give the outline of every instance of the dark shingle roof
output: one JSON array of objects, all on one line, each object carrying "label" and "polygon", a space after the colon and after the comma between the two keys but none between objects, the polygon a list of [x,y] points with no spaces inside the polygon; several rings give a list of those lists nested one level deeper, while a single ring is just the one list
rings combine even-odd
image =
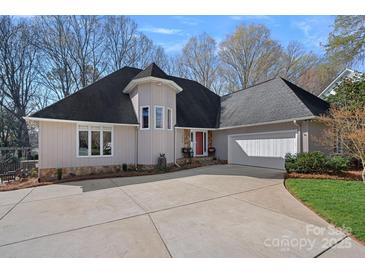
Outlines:
[{"label": "dark shingle roof", "polygon": [[129,67],[124,67],[71,95],[51,105],[31,115],[30,117],[68,120],[85,121],[112,123],[134,124],[138,123],[129,95],[122,92],[123,88],[142,70]]},{"label": "dark shingle roof", "polygon": [[219,96],[197,82],[187,79],[169,76],[169,79],[173,81],[184,89],[181,92],[177,93],[176,101],[177,121],[176,126],[181,127],[206,128],[215,128],[218,126],[220,105],[220,96]]},{"label": "dark shingle roof", "polygon": [[220,97],[195,81],[166,75],[157,65],[152,64],[144,70],[129,67],[125,67],[99,80],[93,84],[39,111],[31,115],[30,117],[68,120],[112,123],[133,124],[138,123],[129,95],[122,92],[131,80],[144,77],[152,76],[173,81],[184,89],[177,96],[177,125],[181,127],[192,127],[211,128],[217,126],[217,113],[219,113]]},{"label": "dark shingle roof", "polygon": [[125,87],[134,79],[151,76],[173,81],[184,90],[176,94],[177,127],[208,128],[227,127],[245,125],[306,117],[316,116],[327,111],[329,106],[326,102],[282,78],[276,78],[256,85],[247,89],[221,97],[217,95],[196,81],[166,75],[156,64],[152,64],[144,70],[129,67],[125,67],[103,78],[91,85],[35,113],[30,117],[68,120],[128,124],[138,124],[137,119],[129,95],[122,92]]},{"label": "dark shingle roof", "polygon": [[152,63],[147,67],[135,76],[134,79],[138,79],[146,77],[155,77],[159,78],[166,79],[168,78],[167,74],[154,63]]},{"label": "dark shingle roof", "polygon": [[276,78],[264,82],[243,90],[221,97],[221,108],[220,127],[227,127],[260,123],[299,118],[316,116],[328,111],[329,104],[312,94],[282,78]]}]

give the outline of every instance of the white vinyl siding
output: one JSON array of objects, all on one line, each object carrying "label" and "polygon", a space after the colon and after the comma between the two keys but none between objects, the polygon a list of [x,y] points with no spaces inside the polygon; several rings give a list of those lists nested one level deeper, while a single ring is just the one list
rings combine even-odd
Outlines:
[{"label": "white vinyl siding", "polygon": [[[41,141],[39,144],[39,168],[79,167],[116,165],[121,165],[122,163],[135,164],[136,156],[136,128],[131,126],[125,126],[119,125],[107,126],[109,129],[113,128],[109,135],[107,140],[103,140],[104,146],[108,152],[101,156],[97,156],[83,157],[78,155],[78,123],[48,122],[40,122],[40,126],[39,137]],[[107,134],[108,130],[103,132]],[[106,147],[110,146],[111,150]]]}]

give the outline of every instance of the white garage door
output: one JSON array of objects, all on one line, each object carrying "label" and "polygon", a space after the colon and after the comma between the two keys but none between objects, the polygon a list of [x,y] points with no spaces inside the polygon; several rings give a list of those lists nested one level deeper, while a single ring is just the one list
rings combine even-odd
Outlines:
[{"label": "white garage door", "polygon": [[256,133],[233,135],[228,136],[228,163],[272,168],[281,169],[285,169],[285,162],[284,158],[287,153],[297,153],[297,148],[296,131],[278,131],[274,132]]}]

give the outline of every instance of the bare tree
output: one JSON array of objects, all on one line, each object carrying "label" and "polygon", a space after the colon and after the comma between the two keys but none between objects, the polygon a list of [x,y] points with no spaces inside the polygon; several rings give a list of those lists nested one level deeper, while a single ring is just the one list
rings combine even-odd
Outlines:
[{"label": "bare tree", "polygon": [[278,61],[282,53],[281,46],[275,41],[271,39],[269,29],[263,25],[241,25],[236,28],[235,32],[226,38],[220,45],[220,49],[219,54],[224,67],[229,89],[232,91],[236,89],[242,89],[277,75],[280,68],[280,64]]},{"label": "bare tree", "polygon": [[103,73],[106,68],[103,57],[104,51],[104,45],[101,25],[97,16],[70,16],[70,37],[66,39],[71,58],[75,63],[77,67],[77,71],[78,75],[77,80],[79,88],[83,88],[99,79],[101,74]]},{"label": "bare tree", "polygon": [[217,45],[215,40],[207,34],[203,32],[203,34],[197,36],[191,37],[187,43],[183,48],[181,57],[179,59],[179,64],[182,70],[181,73],[184,77],[195,80],[210,89],[214,89],[215,85],[214,84],[218,77],[219,63],[219,58],[217,52]]},{"label": "bare tree", "polygon": [[29,113],[29,106],[36,92],[36,81],[37,77],[36,68],[38,53],[37,48],[32,44],[36,37],[32,28],[26,21],[18,21],[16,24],[11,17],[4,16],[0,18],[0,83],[0,92],[4,100],[3,103],[4,108],[18,120],[19,124],[16,131],[16,136],[18,145],[25,146],[29,146],[29,138],[27,126],[23,117]]},{"label": "bare tree", "polygon": [[110,71],[114,71],[119,69],[125,66],[131,66],[133,62],[131,59],[131,54],[135,49],[137,45],[137,25],[134,21],[127,17],[123,16],[108,16],[105,23],[104,27],[106,43],[107,55],[110,61],[109,68]]},{"label": "bare tree", "polygon": [[280,73],[280,75],[287,79],[296,83],[306,72],[317,66],[319,61],[318,57],[314,54],[310,52],[308,53],[304,50],[304,46],[300,43],[296,41],[291,41],[283,52],[280,62],[282,63],[282,67]]},{"label": "bare tree", "polygon": [[[77,90],[77,81],[76,62],[71,58],[70,51],[68,46],[70,37],[70,22],[69,17],[63,16],[41,16],[35,18],[37,30],[39,37],[37,45],[42,52],[43,58],[40,60],[41,64],[39,72],[41,76],[41,84],[47,91],[48,94],[50,92],[54,95],[55,99],[59,100],[71,94]],[[52,98],[53,96],[48,96]]]},{"label": "bare tree", "polygon": [[341,142],[345,149],[345,153],[352,157],[356,158],[361,161],[363,167],[362,178],[365,184],[365,107],[350,109],[343,107],[339,108],[335,107],[332,107],[328,116],[323,116],[321,120],[327,127],[328,129],[325,134],[327,140],[334,140],[338,137],[341,141]]}]

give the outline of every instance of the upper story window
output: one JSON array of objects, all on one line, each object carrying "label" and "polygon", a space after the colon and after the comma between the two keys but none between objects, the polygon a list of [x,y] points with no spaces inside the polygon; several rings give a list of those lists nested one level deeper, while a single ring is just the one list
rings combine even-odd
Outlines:
[{"label": "upper story window", "polygon": [[141,129],[149,129],[150,113],[150,107],[148,106],[144,106],[142,107],[141,108]]},{"label": "upper story window", "polygon": [[155,116],[154,114],[155,120],[155,129],[163,129],[164,127],[164,107],[160,106],[155,106]]},{"label": "upper story window", "polygon": [[87,126],[79,125],[77,131],[78,135],[77,142],[78,140],[77,149],[77,155],[80,157],[93,156],[111,156],[113,147],[112,142],[112,127],[94,126]]},{"label": "upper story window", "polygon": [[171,130],[172,128],[172,110],[173,109],[169,108],[167,110],[167,129]]}]

